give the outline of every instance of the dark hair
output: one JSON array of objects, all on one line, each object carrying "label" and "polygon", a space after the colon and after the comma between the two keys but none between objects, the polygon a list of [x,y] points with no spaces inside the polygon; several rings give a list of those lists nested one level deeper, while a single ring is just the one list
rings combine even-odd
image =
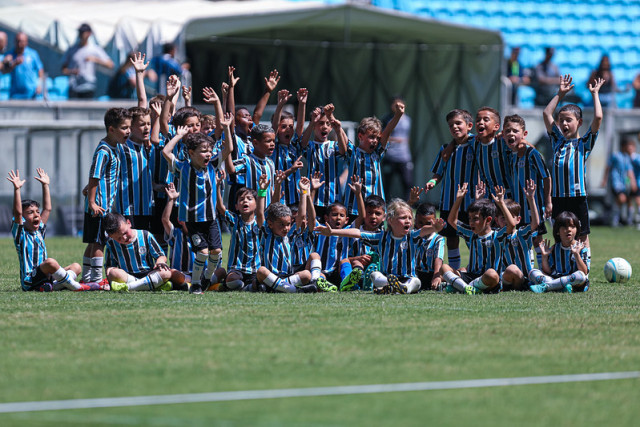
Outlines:
[{"label": "dark hair", "polygon": [[131,113],[132,117],[132,122],[133,122],[140,118],[145,116],[150,115],[150,109],[147,108],[137,107],[138,106],[129,108],[129,112]]},{"label": "dark hair", "polygon": [[162,94],[158,94],[149,100],[149,105],[154,104],[152,103],[159,102],[164,103],[166,99],[166,96]]},{"label": "dark hair", "polygon": [[473,213],[478,212],[483,218],[492,217],[492,219],[495,215],[495,204],[487,199],[482,199],[474,201],[468,208],[468,213]]},{"label": "dark hair", "polygon": [[254,141],[261,141],[265,134],[270,133],[275,134],[275,133],[274,129],[270,126],[265,124],[257,124],[252,127],[250,134],[251,134],[251,139]]},{"label": "dark hair", "polygon": [[416,215],[426,216],[435,215],[436,213],[436,206],[428,202],[423,202],[418,205],[418,206],[416,210]]},{"label": "dark hair", "polygon": [[347,212],[346,206],[339,202],[334,202],[327,206],[326,212],[325,215],[329,215],[334,208],[344,209],[346,213],[346,210]]},{"label": "dark hair", "polygon": [[569,211],[562,212],[555,218],[553,226],[553,235],[556,243],[562,242],[559,233],[561,227],[566,227],[572,225],[576,227],[576,236],[580,235],[581,229],[580,221],[575,214]]},{"label": "dark hair", "polygon": [[512,115],[509,115],[504,118],[503,128],[506,127],[507,123],[514,123],[520,125],[522,128],[522,130],[526,130],[525,120],[520,116],[516,114]]},{"label": "dark hair", "polygon": [[312,118],[313,112],[316,108],[319,109],[320,109],[320,117],[325,116],[324,106],[322,105],[319,106],[315,108],[311,108],[311,109],[309,113],[309,118]]},{"label": "dark hair", "polygon": [[369,195],[364,199],[365,208],[371,208],[369,207],[376,208],[382,208],[386,213],[386,204],[385,200],[381,197],[377,195]]},{"label": "dark hair", "polygon": [[104,120],[105,127],[108,133],[109,127],[118,127],[124,120],[131,119],[133,115],[126,109],[117,107],[115,108],[111,108],[105,113]]},{"label": "dark hair", "polygon": [[176,45],[173,43],[168,42],[163,44],[162,49],[163,54],[171,53],[172,51],[176,49]]},{"label": "dark hair", "polygon": [[[521,209],[521,208],[520,204],[511,199],[505,199],[504,201],[507,208],[507,209],[513,217],[520,215]],[[503,213],[497,209],[496,210],[496,215],[500,215]]]},{"label": "dark hair", "polygon": [[583,119],[582,118],[582,112],[581,108],[577,105],[573,104],[566,104],[559,109],[557,114],[556,115],[556,120],[559,115],[559,114],[564,112],[566,111],[570,113],[573,113],[575,117],[579,120]]},{"label": "dark hair", "polygon": [[40,206],[40,205],[37,201],[29,199],[23,199],[21,203],[22,211],[26,210],[27,209],[32,206],[36,206],[39,210]]},{"label": "dark hair", "polygon": [[236,201],[241,197],[248,193],[255,199],[257,199],[257,193],[254,189],[246,187],[241,187],[237,190],[236,195]]},{"label": "dark hair", "polygon": [[626,146],[629,145],[635,145],[636,143],[634,135],[625,135],[620,141],[620,147],[621,149]]},{"label": "dark hair", "polygon": [[241,110],[245,110],[250,113],[249,109],[247,107],[243,106],[236,106],[234,114],[234,116]]},{"label": "dark hair", "polygon": [[178,109],[174,115],[172,119],[172,124],[176,127],[185,125],[187,119],[191,117],[197,117],[198,121],[200,120],[201,114],[199,110],[194,107],[183,107]]},{"label": "dark hair", "polygon": [[125,217],[118,213],[112,212],[108,212],[102,219],[102,226],[104,230],[107,235],[111,235],[118,231],[120,225],[126,221]]},{"label": "dark hair", "polygon": [[284,119],[289,119],[294,120],[294,116],[291,112],[287,111],[282,111],[280,115],[280,121]]},{"label": "dark hair", "polygon": [[274,221],[280,218],[283,218],[288,216],[291,217],[292,215],[291,209],[285,205],[279,202],[272,202],[267,208],[265,212],[265,219],[268,221]]},{"label": "dark hair", "polygon": [[477,114],[483,111],[487,111],[494,115],[497,119],[497,122],[500,123],[501,117],[499,111],[491,107],[485,106],[483,106],[477,110]]},{"label": "dark hair", "polygon": [[196,150],[199,146],[206,143],[209,147],[213,147],[214,143],[213,139],[207,135],[200,133],[191,133],[193,134],[188,134],[183,137],[183,142],[188,150]]},{"label": "dark hair", "polygon": [[446,114],[446,121],[448,122],[452,119],[456,117],[460,116],[464,119],[466,123],[471,124],[473,123],[473,118],[470,112],[466,110],[462,109],[455,109]]}]

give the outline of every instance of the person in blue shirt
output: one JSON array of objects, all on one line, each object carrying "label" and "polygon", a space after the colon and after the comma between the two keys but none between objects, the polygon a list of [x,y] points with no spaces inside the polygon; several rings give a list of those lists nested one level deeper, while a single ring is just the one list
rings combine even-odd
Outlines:
[{"label": "person in blue shirt", "polygon": [[607,188],[614,198],[615,206],[614,204],[611,220],[611,225],[615,227],[619,225],[621,221],[625,224],[631,223],[632,218],[631,213],[627,208],[627,204],[630,203],[630,195],[636,194],[637,188],[636,177],[634,173],[632,154],[635,154],[635,141],[631,138],[623,138],[620,143],[620,151],[611,153],[602,180],[601,186]]},{"label": "person in blue shirt", "polygon": [[18,32],[15,38],[15,47],[3,59],[3,68],[2,73],[11,73],[11,82],[9,95],[11,99],[33,99],[38,95],[42,93],[42,83],[44,76],[44,68],[38,53],[33,49],[28,46],[28,36],[22,32]]},{"label": "person in blue shirt", "polygon": [[150,62],[148,73],[149,80],[156,84],[156,93],[160,93],[163,87],[164,83],[170,76],[175,75],[179,77],[182,75],[182,65],[175,59],[176,45],[172,43],[165,43],[162,48],[162,55],[153,57]]}]

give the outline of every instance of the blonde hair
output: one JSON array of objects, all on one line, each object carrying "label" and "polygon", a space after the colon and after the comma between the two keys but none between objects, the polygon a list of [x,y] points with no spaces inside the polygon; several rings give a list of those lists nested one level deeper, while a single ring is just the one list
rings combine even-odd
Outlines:
[{"label": "blonde hair", "polygon": [[382,123],[378,118],[374,117],[364,117],[361,121],[357,129],[357,133],[361,133],[363,134],[370,130],[378,133],[382,133]]},{"label": "blonde hair", "polygon": [[410,206],[403,200],[398,198],[394,198],[387,206],[387,219],[392,219],[399,216],[401,211],[406,211],[410,214],[412,226],[413,226],[413,212]]}]

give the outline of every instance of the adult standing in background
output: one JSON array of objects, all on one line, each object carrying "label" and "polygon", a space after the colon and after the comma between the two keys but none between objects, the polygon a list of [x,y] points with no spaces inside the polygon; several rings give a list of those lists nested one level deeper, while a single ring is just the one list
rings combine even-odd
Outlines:
[{"label": "adult standing in background", "polygon": [[9,96],[12,99],[33,99],[42,92],[42,82],[44,75],[43,65],[37,52],[28,46],[28,36],[22,32],[18,32],[15,38],[15,45],[14,49],[7,53],[3,60],[3,66],[2,73],[11,73],[11,82]]},{"label": "adult standing in background", "polygon": [[530,78],[527,74],[519,61],[520,47],[517,46],[512,48],[510,56],[506,63],[507,66],[506,75],[512,84],[511,99],[511,104],[515,105],[518,99],[517,97],[518,87],[521,85],[530,85]]},{"label": "adult standing in background", "polygon": [[601,78],[605,80],[605,82],[600,89],[599,94],[601,105],[603,107],[616,107],[615,95],[618,90],[614,76],[611,67],[610,59],[607,54],[603,54],[597,69],[593,70],[587,82],[587,87],[594,82],[597,78]]},{"label": "adult standing in background", "polygon": [[635,95],[633,103],[633,108],[640,108],[640,74],[639,72],[634,79],[632,84],[635,91]]},{"label": "adult standing in background", "polygon": [[556,64],[552,62],[555,51],[553,47],[545,47],[545,57],[543,61],[535,67],[534,81],[533,81],[536,92],[536,95],[534,103],[538,106],[546,106],[550,100],[554,97],[559,87],[561,76],[559,69]]},{"label": "adult standing in background", "polygon": [[0,31],[0,71],[1,73],[4,68],[5,64],[4,57],[5,59],[5,51],[7,47],[8,42],[8,38],[6,33],[2,31]]},{"label": "adult standing in background", "polygon": [[[394,197],[398,196],[404,198],[408,197],[409,191],[413,184],[413,172],[414,166],[412,160],[412,156],[409,142],[411,129],[411,119],[405,112],[400,119],[397,125],[390,135],[386,153],[383,158],[383,183],[386,193]],[[399,176],[402,189],[402,194],[392,194],[392,187],[394,180],[394,176]],[[390,102],[391,108],[398,101],[405,102],[401,96],[397,95],[391,98]],[[383,117],[383,129],[387,124],[393,117],[393,111]]]},{"label": "adult standing in background", "polygon": [[113,62],[104,50],[99,46],[90,42],[90,38],[92,34],[92,29],[88,24],[84,23],[78,28],[78,42],[65,53],[62,63],[62,74],[70,76],[69,98],[73,98],[90,99],[94,98],[97,86],[96,64],[103,66],[110,69],[114,66]]},{"label": "adult standing in background", "polygon": [[155,83],[156,93],[165,93],[166,89],[165,84],[168,78],[172,75],[176,75],[180,78],[182,75],[182,65],[175,59],[176,45],[172,43],[165,43],[163,46],[163,53],[161,56],[157,56],[151,59],[147,72],[148,77],[151,82]]}]

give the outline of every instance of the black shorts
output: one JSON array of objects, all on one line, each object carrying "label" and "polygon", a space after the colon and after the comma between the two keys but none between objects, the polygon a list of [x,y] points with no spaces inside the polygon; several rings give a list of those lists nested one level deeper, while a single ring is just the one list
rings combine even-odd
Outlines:
[{"label": "black shorts", "polygon": [[103,217],[101,216],[94,217],[93,215],[85,212],[84,216],[83,233],[83,242],[88,244],[97,243],[104,246],[107,242],[108,238],[102,227],[102,221]]},{"label": "black shorts", "polygon": [[153,215],[133,215],[128,217],[132,225],[132,228],[137,229],[151,231],[152,228],[151,223],[152,225]]},{"label": "black shorts", "polygon": [[220,230],[217,220],[202,222],[186,222],[186,225],[191,243],[193,252],[198,252],[204,249],[221,249],[222,247]]},{"label": "black shorts", "polygon": [[586,196],[582,196],[578,197],[552,197],[553,208],[552,217],[554,219],[562,212],[566,211],[574,213],[580,221],[580,234],[581,236],[590,234],[590,226],[587,200]]},{"label": "black shorts", "polygon": [[[242,274],[243,288],[248,286],[250,285],[252,286],[257,283],[256,274],[257,273],[247,273],[237,270],[231,269],[227,274],[227,276],[232,273]],[[223,281],[223,283],[226,287],[226,277]]]},{"label": "black shorts", "polygon": [[332,271],[328,273],[324,272],[323,273],[325,276],[327,281],[328,281],[332,284],[338,286],[341,284],[342,280],[340,276],[340,267],[336,265],[336,268]]},{"label": "black shorts", "polygon": [[38,265],[24,280],[24,284],[22,286],[22,291],[34,291],[39,290],[40,286],[47,282],[51,282],[50,276],[44,273]]},{"label": "black shorts", "polygon": [[[167,202],[166,198],[161,199],[156,197],[154,201],[153,214],[151,220],[151,228],[150,230],[154,236],[162,236],[164,233],[164,228],[162,222],[162,215],[164,211]],[[176,218],[177,216],[177,209],[173,209],[176,211]]]},{"label": "black shorts", "polygon": [[434,273],[435,272],[426,272],[418,270],[416,271],[418,279],[421,281],[421,290],[431,290],[431,283],[433,279]]},{"label": "black shorts", "polygon": [[[452,238],[458,236],[456,229],[449,224],[448,225],[447,219],[449,215],[450,211],[446,211],[442,210],[444,211],[440,211],[440,218],[444,219],[446,226],[439,234],[447,238]],[[464,211],[458,211],[458,220],[468,225],[469,219],[468,212]]]}]

